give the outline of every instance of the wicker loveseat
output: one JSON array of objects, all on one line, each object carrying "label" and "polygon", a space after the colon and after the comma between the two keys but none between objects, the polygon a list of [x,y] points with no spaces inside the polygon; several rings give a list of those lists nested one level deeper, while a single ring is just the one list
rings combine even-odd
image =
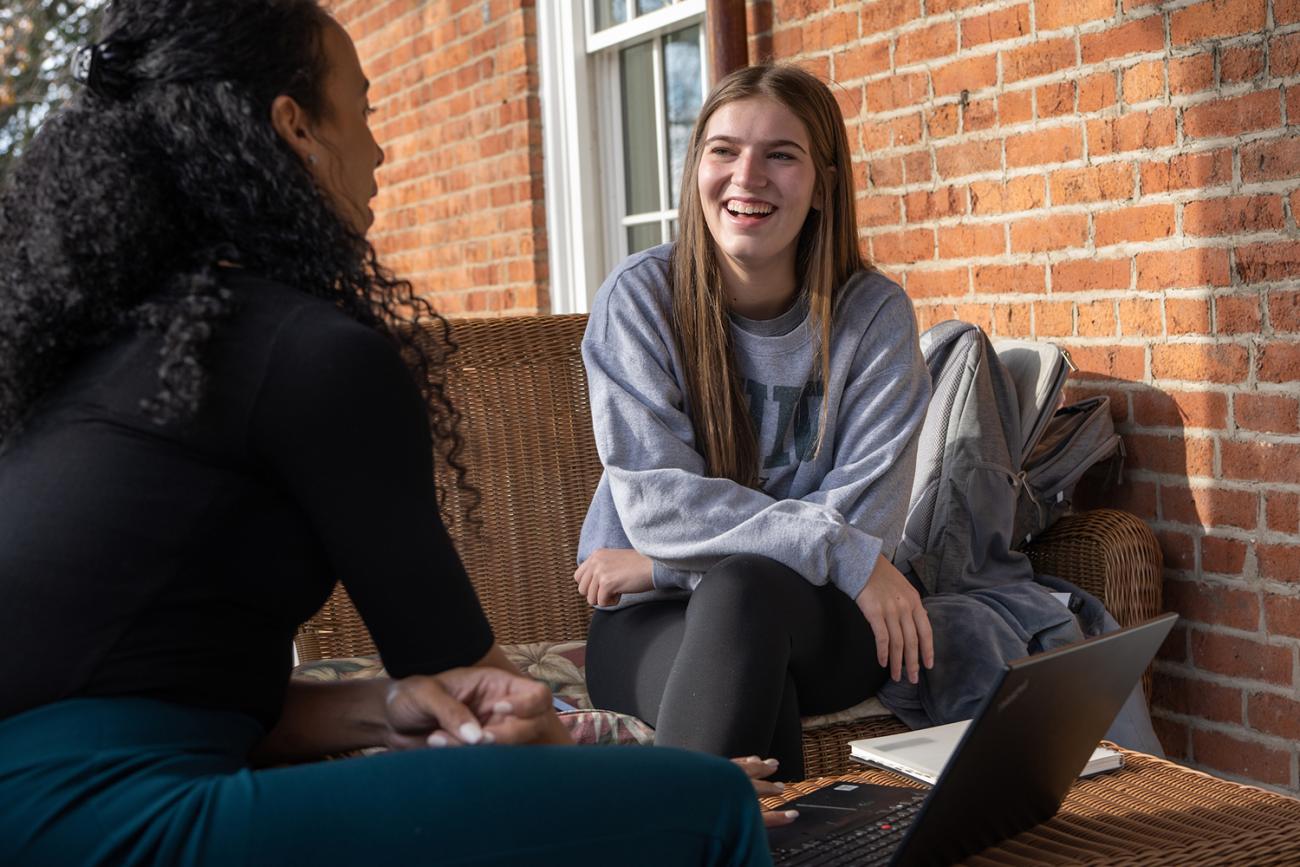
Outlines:
[{"label": "wicker loveseat", "polygon": [[[554,316],[460,321],[454,329],[460,348],[447,372],[449,393],[463,417],[464,460],[482,497],[477,528],[457,521],[450,528],[500,643],[528,648],[561,646],[567,661],[580,674],[590,610],[572,581],[579,530],[601,470],[593,439],[585,376],[580,352],[585,316]],[[1066,578],[1101,598],[1122,625],[1153,616],[1160,608],[1161,555],[1150,529],[1132,514],[1103,509],[1065,517],[1027,550],[1038,571]],[[848,713],[805,721],[805,765],[808,776],[841,772],[848,767],[847,740],[902,730],[902,724],[874,702]],[[374,655],[373,643],[340,584],[322,610],[301,628],[295,642],[301,662]],[[446,479],[450,513],[460,515],[462,494]]]}]

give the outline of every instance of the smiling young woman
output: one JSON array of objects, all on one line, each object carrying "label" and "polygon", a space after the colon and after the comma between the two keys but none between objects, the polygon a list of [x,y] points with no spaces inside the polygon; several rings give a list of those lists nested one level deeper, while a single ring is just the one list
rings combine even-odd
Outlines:
[{"label": "smiling young woman", "polygon": [[584,343],[596,438],[605,470],[583,528],[575,581],[596,611],[588,649],[588,682],[596,704],[636,714],[656,725],[657,742],[727,755],[755,753],[777,757],[784,779],[802,775],[800,716],[844,709],[870,696],[888,676],[916,678],[934,660],[929,625],[918,593],[889,561],[901,533],[930,386],[910,304],[899,287],[867,265],[858,248],[855,200],[847,137],[839,107],[826,85],[796,67],[762,66],[743,69],[722,80],[700,111],[685,164],[679,241],[631,257],[612,273],[596,298]]},{"label": "smiling young woman", "polygon": [[797,241],[814,203],[818,178],[805,125],[781,102],[762,96],[723,104],[708,119],[698,166],[698,194],[731,311],[752,319],[771,319],[788,308],[797,290],[796,267]]}]

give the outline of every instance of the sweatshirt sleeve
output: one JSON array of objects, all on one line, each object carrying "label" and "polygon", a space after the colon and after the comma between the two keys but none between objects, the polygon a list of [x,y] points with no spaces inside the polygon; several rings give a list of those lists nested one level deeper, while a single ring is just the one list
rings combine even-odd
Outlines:
[{"label": "sweatshirt sleeve", "polygon": [[844,516],[851,533],[860,534],[874,550],[869,560],[859,560],[857,569],[840,571],[836,580],[837,586],[853,598],[862,591],[878,553],[891,558],[901,536],[910,501],[920,436],[931,394],[930,378],[919,343],[913,311],[901,291],[885,305],[862,336],[838,408],[834,444],[835,463],[818,488],[804,497],[804,501],[820,504]]},{"label": "sweatshirt sleeve", "polygon": [[[844,411],[875,413],[835,440],[852,463],[828,475],[821,489],[804,499],[775,499],[766,493],[706,475],[704,460],[695,448],[693,428],[684,408],[685,398],[672,369],[673,358],[666,322],[642,301],[643,293],[625,293],[621,303],[610,303],[611,292],[595,311],[582,349],[588,373],[596,442],[622,526],[633,548],[655,561],[655,586],[688,586],[693,573],[703,572],[719,560],[735,553],[759,554],[784,563],[817,586],[830,581],[851,597],[858,595],[883,545],[880,533],[901,532],[901,516],[893,517],[898,507],[890,503],[888,518],[879,519],[871,513],[891,496],[906,509],[915,452],[910,415],[903,424],[883,411],[902,405],[923,419],[929,381],[922,389],[911,366],[915,332],[879,336],[901,344],[896,356],[862,364],[859,382],[850,383],[853,403]],[[894,470],[874,463],[901,464]]]}]

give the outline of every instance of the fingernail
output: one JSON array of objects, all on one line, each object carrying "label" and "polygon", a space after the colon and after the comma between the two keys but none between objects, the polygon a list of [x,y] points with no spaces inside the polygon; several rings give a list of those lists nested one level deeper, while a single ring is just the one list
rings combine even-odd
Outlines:
[{"label": "fingernail", "polygon": [[494,713],[504,715],[513,713],[513,705],[508,701],[503,700],[495,703],[492,708]]},{"label": "fingernail", "polygon": [[784,783],[780,782],[775,782],[773,784],[777,791],[784,791],[786,787]]},{"label": "fingernail", "polygon": [[761,762],[762,760],[758,755],[752,755],[743,760],[745,761],[750,762]]},{"label": "fingernail", "polygon": [[427,740],[428,745],[431,747],[444,747],[448,745],[449,741],[442,733],[433,733]]},{"label": "fingernail", "polygon": [[784,812],[784,816],[788,819],[792,820],[798,818],[799,814],[798,810],[788,810]]},{"label": "fingernail", "polygon": [[763,760],[763,763],[770,766],[775,767],[779,765],[779,760],[775,758],[770,758]]},{"label": "fingernail", "polygon": [[490,744],[495,742],[495,735],[490,731],[483,731],[483,737],[482,742],[486,744]]},{"label": "fingernail", "polygon": [[458,734],[463,741],[469,744],[478,744],[482,739],[484,734],[480,725],[474,721],[469,721],[462,725],[458,730]]}]

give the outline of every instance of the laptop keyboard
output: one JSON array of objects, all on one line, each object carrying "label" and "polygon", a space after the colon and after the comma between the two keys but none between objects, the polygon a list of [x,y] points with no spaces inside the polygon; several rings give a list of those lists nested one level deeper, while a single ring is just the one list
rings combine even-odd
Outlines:
[{"label": "laptop keyboard", "polygon": [[806,865],[820,867],[832,867],[886,864],[929,793],[918,790],[914,795],[908,796],[883,815],[876,815],[808,841],[795,848],[774,849],[772,853],[774,865]]}]

